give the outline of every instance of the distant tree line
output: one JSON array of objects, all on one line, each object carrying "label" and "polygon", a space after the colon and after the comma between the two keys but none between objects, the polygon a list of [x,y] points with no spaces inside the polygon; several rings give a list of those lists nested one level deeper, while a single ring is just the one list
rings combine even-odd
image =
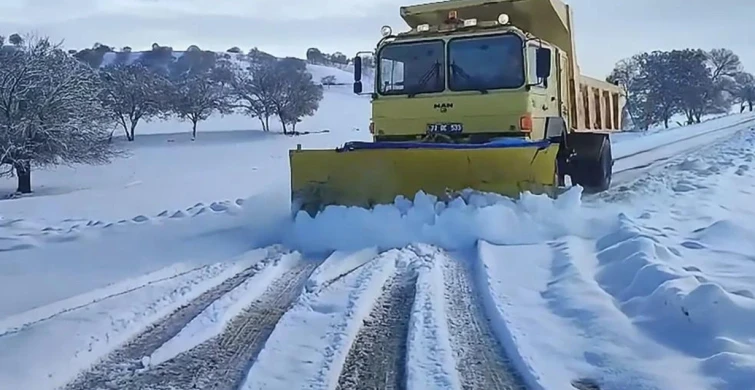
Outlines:
[{"label": "distant tree line", "polygon": [[657,124],[662,124],[668,129],[672,116],[679,114],[685,115],[686,124],[700,123],[703,115],[728,113],[733,105],[739,104],[741,112],[748,108],[752,112],[755,105],[755,79],[752,74],[745,72],[738,56],[731,50],[722,48],[709,51],[697,49],[689,49],[641,53],[618,62],[607,80],[623,87],[627,95],[626,112],[634,127],[639,130],[645,130]]},{"label": "distant tree line", "polygon": [[[322,65],[340,65],[345,66],[353,63],[353,57],[348,57],[344,54],[340,52],[336,52],[331,54],[322,52],[317,48],[312,47],[312,48],[307,49],[306,54],[307,61],[311,64]],[[370,55],[362,56],[362,68],[374,68],[375,64],[374,57]]]},{"label": "distant tree line", "polygon": [[278,118],[286,134],[296,133],[296,125],[303,117],[315,114],[323,95],[322,86],[313,82],[305,61],[294,58],[279,59],[255,48],[246,53],[217,53],[192,46],[182,53],[175,53],[172,48],[154,44],[151,50],[135,54],[128,46],[118,51],[99,43],[82,50],[66,50],[46,38],[28,37],[12,34],[7,41],[0,36],[0,165],[6,169],[2,174],[13,174],[18,176],[18,193],[31,193],[31,168],[70,163],[106,163],[121,153],[111,141],[115,129],[122,129],[127,139],[132,142],[136,137],[138,124],[149,119],[174,117],[192,123],[192,138],[197,137],[197,124],[215,114],[238,113],[259,119],[264,131],[270,131],[270,118]]}]

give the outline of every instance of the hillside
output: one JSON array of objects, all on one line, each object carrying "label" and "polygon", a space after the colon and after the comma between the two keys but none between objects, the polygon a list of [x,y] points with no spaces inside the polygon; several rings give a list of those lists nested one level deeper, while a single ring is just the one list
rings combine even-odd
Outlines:
[{"label": "hillside", "polygon": [[[361,96],[354,95],[352,91],[353,67],[339,67],[313,64],[308,63],[306,67],[311,74],[315,83],[320,84],[324,77],[333,76],[337,85],[324,86],[324,96],[316,115],[304,118],[296,129],[301,132],[342,131],[352,131],[356,129],[364,131],[368,129],[370,117],[369,96],[365,95]],[[199,132],[216,131],[260,130],[258,119],[238,114],[224,115],[216,115],[199,124]],[[174,119],[164,120],[157,119],[139,124],[137,131],[140,135],[180,133],[191,131],[191,124],[179,122]],[[155,52],[132,51],[134,52],[107,52],[103,54],[100,68],[119,62],[129,64]],[[169,55],[159,59],[164,62],[176,61],[183,56],[186,51],[171,51]],[[244,54],[216,52],[219,57],[233,60]],[[281,125],[274,120],[271,124],[271,131],[282,131]],[[373,87],[370,79],[364,78],[365,91],[371,91]],[[333,128],[333,123],[338,123],[338,128]],[[122,136],[117,131],[116,136]]]}]

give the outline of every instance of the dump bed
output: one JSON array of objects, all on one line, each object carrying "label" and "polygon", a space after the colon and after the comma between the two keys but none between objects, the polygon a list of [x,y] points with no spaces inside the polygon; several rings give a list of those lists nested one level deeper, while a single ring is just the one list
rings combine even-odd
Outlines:
[{"label": "dump bed", "polygon": [[620,130],[623,101],[622,91],[619,87],[601,80],[580,75],[573,34],[571,7],[560,0],[449,0],[445,1],[400,7],[400,15],[412,29],[421,24],[440,25],[446,20],[450,11],[455,11],[460,19],[496,20],[501,13],[507,14],[512,25],[554,45],[566,53],[568,58],[567,69],[569,90],[568,94],[569,122],[573,131],[609,132]]},{"label": "dump bed", "polygon": [[447,19],[449,11],[455,10],[460,19],[476,18],[480,20],[496,20],[498,15],[504,13],[509,15],[512,24],[519,28],[556,45],[565,50],[571,55],[570,49],[571,45],[570,40],[568,6],[559,0],[450,0],[445,1],[400,7],[400,15],[408,25],[413,28],[421,24],[440,25]]},{"label": "dump bed", "polygon": [[622,122],[622,111],[625,101],[622,90],[617,86],[604,81],[581,75],[579,75],[579,95],[575,97],[574,90],[570,89],[569,93],[571,125],[573,131],[582,132],[613,132],[621,130]]}]

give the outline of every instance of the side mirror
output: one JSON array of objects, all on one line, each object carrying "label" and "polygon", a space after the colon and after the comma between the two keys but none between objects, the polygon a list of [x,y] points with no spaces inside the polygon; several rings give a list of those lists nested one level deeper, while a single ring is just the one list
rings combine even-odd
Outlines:
[{"label": "side mirror", "polygon": [[547,48],[538,48],[536,52],[536,76],[540,79],[547,79],[551,74],[552,69],[551,68],[551,50]]},{"label": "side mirror", "polygon": [[353,84],[353,92],[356,94],[361,94],[363,90],[363,86],[361,81],[355,81]]},{"label": "side mirror", "polygon": [[355,56],[353,61],[354,71],[354,81],[356,82],[360,82],[362,77],[362,60],[361,56],[357,55],[358,56]]}]

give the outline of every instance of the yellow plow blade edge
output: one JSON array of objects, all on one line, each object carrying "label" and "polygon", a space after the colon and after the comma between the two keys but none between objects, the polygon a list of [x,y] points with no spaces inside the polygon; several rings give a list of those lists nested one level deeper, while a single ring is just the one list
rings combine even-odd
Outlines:
[{"label": "yellow plow blade edge", "polygon": [[314,215],[325,207],[331,205],[356,206],[370,208],[378,204],[391,204],[399,194],[411,200],[419,190],[443,199],[450,193],[469,189],[517,197],[524,191],[554,195],[557,189],[556,164],[557,144],[540,143],[539,147],[529,146],[474,148],[452,148],[438,147],[406,148],[392,147],[349,150],[291,150],[289,154],[291,171],[292,209],[294,213],[302,210]]}]

